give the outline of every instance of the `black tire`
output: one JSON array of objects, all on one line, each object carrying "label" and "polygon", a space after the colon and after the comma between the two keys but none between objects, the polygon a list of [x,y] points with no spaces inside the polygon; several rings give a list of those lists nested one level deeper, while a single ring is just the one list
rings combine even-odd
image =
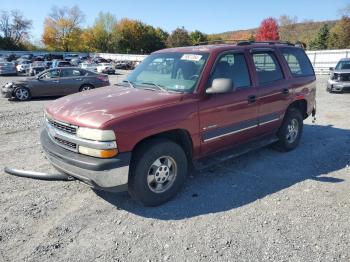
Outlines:
[{"label": "black tire", "polygon": [[[163,139],[151,139],[139,147],[134,154],[131,166],[128,186],[129,194],[136,200],[147,206],[156,206],[166,202],[176,195],[181,188],[186,178],[188,170],[188,162],[184,151],[181,146],[169,140]],[[167,168],[166,164],[169,160],[173,161],[170,169],[168,166],[168,174],[166,180],[157,171]],[[164,190],[163,192],[156,192],[159,184],[161,184]],[[162,165],[158,166],[154,164],[159,160]],[[153,182],[150,182],[153,176]],[[164,157],[164,162],[161,161]],[[170,182],[171,176],[173,178]],[[171,175],[172,173],[176,175]]]},{"label": "black tire", "polygon": [[[290,151],[294,149],[298,146],[303,130],[303,117],[300,111],[301,110],[295,109],[297,108],[292,108],[287,111],[282,124],[277,134],[279,140],[276,144],[276,148],[279,150],[284,151]],[[294,130],[297,129],[296,134],[292,130],[294,126]]]},{"label": "black tire", "polygon": [[13,92],[15,99],[16,97],[16,100],[22,101],[26,101],[30,100],[31,96],[30,92],[27,88],[23,87],[18,87],[14,90],[14,94]]},{"label": "black tire", "polygon": [[92,89],[95,87],[89,84],[85,84],[81,86],[79,90],[79,92],[87,91]]}]

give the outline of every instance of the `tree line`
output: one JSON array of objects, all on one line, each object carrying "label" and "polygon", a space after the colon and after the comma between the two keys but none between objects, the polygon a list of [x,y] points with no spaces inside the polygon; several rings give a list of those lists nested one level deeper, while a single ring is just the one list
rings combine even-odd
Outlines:
[{"label": "tree line", "polygon": [[[152,26],[141,21],[125,18],[117,20],[116,16],[108,12],[100,12],[92,25],[84,28],[83,24],[85,17],[81,10],[76,6],[71,8],[65,7],[61,8],[53,7],[45,19],[42,37],[43,49],[50,51],[81,52],[98,52],[148,54],[161,48],[195,45],[214,40],[257,40],[261,41],[272,40],[279,40],[293,42],[301,41],[306,48],[312,50],[350,48],[350,4],[341,10],[341,19],[335,22],[325,23],[316,29],[311,25],[318,24],[310,22],[298,23],[297,18],[284,15],[278,19],[272,18],[264,19],[258,29],[241,31],[230,34],[208,35],[197,30],[189,32],[184,27],[180,27],[169,33],[161,28]],[[30,31],[32,27],[32,21],[27,19],[17,9],[9,12],[0,10],[0,49],[7,50],[33,50],[41,48],[32,44],[29,40]],[[302,27],[303,34],[299,32]]]},{"label": "tree line", "polygon": [[161,28],[152,26],[137,20],[125,18],[118,21],[114,15],[108,12],[104,13],[100,12],[91,27],[83,28],[81,25],[84,20],[84,14],[80,11],[78,7],[68,8],[67,7],[61,8],[54,7],[49,15],[45,20],[42,41],[48,50],[59,51],[74,51],[97,52],[120,53],[128,53],[147,54],[166,47],[173,47],[196,44],[203,42],[208,40],[207,35],[197,30],[189,33],[185,28],[178,28],[170,34]]}]

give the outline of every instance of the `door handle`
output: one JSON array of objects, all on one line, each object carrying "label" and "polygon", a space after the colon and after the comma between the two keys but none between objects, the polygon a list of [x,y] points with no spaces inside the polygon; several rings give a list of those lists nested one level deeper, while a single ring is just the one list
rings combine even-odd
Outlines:
[{"label": "door handle", "polygon": [[285,89],[282,89],[281,93],[285,95],[288,95],[289,93],[289,89],[287,88],[283,88]]},{"label": "door handle", "polygon": [[59,80],[54,80],[51,82],[58,83],[59,83]]},{"label": "door handle", "polygon": [[256,101],[256,95],[252,95],[248,96],[247,100],[249,104],[250,103],[255,103]]},{"label": "door handle", "polygon": [[80,78],[74,80],[78,81],[82,81],[82,79]]}]

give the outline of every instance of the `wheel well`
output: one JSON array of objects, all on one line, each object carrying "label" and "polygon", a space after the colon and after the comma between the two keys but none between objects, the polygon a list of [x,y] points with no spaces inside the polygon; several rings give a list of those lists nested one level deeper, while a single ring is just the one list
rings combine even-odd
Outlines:
[{"label": "wheel well", "polygon": [[79,91],[82,87],[86,86],[89,86],[93,88],[94,88],[94,85],[93,85],[89,83],[85,83],[81,85],[79,89]]},{"label": "wheel well", "polygon": [[301,113],[304,119],[306,119],[308,117],[307,110],[307,101],[304,99],[300,100],[295,101],[289,105],[287,110],[289,110],[293,108],[296,109],[298,109]]},{"label": "wheel well", "polygon": [[191,137],[188,131],[183,129],[173,129],[175,130],[171,130],[156,134],[149,137],[145,138],[137,143],[134,147],[132,151],[132,152],[136,152],[136,150],[144,144],[148,142],[149,140],[157,138],[161,138],[170,140],[176,143],[182,147],[186,155],[190,165],[192,162],[193,145]]}]

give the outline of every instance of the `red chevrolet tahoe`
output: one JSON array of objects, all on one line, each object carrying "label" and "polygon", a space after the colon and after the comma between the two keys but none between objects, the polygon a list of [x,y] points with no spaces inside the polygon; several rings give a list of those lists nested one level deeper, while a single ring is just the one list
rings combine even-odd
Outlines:
[{"label": "red chevrolet tahoe", "polygon": [[123,82],[116,85],[67,96],[54,101],[45,107],[46,121],[41,135],[41,142],[48,159],[58,170],[95,188],[112,191],[128,190],[131,196],[145,205],[158,205],[168,200],[178,192],[191,168],[198,168],[239,155],[253,149],[273,143],[282,150],[287,151],[294,149],[298,144],[303,130],[303,120],[316,112],[315,91],[315,75],[311,64],[303,49],[299,48],[287,43],[273,42],[243,42],[233,45],[220,44],[216,45],[183,47],[158,51],[147,57]]}]

